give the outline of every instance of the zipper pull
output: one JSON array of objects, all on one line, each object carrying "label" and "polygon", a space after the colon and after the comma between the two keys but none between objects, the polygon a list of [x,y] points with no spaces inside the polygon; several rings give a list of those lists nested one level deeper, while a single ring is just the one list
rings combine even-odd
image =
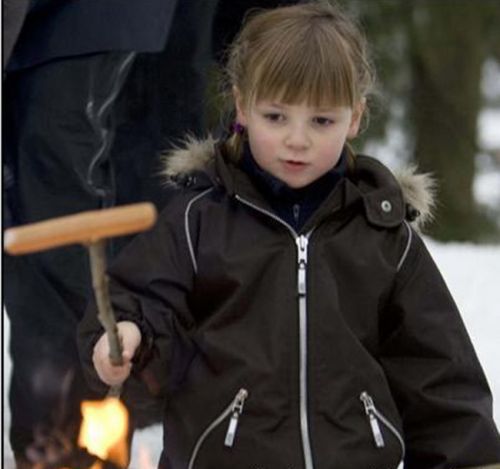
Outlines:
[{"label": "zipper pull", "polygon": [[305,235],[300,235],[296,240],[297,247],[298,251],[298,292],[300,296],[306,295],[306,271],[307,257],[308,239]]},{"label": "zipper pull", "polygon": [[302,262],[299,264],[298,277],[298,292],[300,296],[302,296],[306,294],[306,271],[305,264],[306,263]]},{"label": "zipper pull", "polygon": [[303,263],[304,265],[307,264],[307,255],[308,241],[309,241],[307,236],[301,235],[296,238],[296,242],[298,251],[298,262],[299,264]]},{"label": "zipper pull", "polygon": [[376,447],[381,448],[385,446],[385,444],[381,430],[378,421],[376,417],[376,409],[374,405],[373,400],[369,394],[364,391],[360,396],[360,400],[364,403],[365,412],[368,416],[370,425],[374,439]]},{"label": "zipper pull", "polygon": [[238,424],[239,417],[242,413],[245,400],[248,396],[248,393],[246,389],[241,389],[235,397],[231,411],[232,411],[232,415],[229,423],[228,428],[225,439],[224,445],[227,447],[231,447],[233,446]]}]

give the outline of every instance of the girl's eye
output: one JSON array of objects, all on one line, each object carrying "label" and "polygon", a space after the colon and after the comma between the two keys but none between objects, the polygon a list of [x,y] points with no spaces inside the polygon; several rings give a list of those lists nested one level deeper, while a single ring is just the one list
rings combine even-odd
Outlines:
[{"label": "girl's eye", "polygon": [[283,114],[277,113],[268,113],[264,114],[264,116],[265,119],[270,121],[271,122],[282,122],[285,118]]},{"label": "girl's eye", "polygon": [[323,117],[319,116],[313,118],[313,122],[318,125],[323,127],[328,126],[333,124],[334,122],[333,120],[327,117]]}]

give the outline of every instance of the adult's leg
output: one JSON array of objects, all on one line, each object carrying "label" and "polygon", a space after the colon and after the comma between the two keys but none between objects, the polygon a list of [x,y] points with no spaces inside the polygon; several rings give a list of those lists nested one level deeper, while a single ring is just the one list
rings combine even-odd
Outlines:
[{"label": "adult's leg", "polygon": [[[115,197],[113,170],[109,155],[113,134],[111,115],[115,99],[132,62],[133,55],[122,53],[109,53],[57,61],[8,76],[4,84],[4,121],[6,162],[13,176],[7,202],[15,224],[21,224],[112,205]],[[76,327],[85,307],[90,289],[90,281],[87,254],[83,247],[72,246],[21,257],[4,256],[4,300],[11,327],[10,348],[13,370],[9,395],[12,418],[10,437],[14,454],[20,459],[26,457],[26,450],[34,441],[37,434],[44,436],[57,431],[71,442],[75,442],[80,421],[80,401],[96,396],[83,381],[76,345]]]}]

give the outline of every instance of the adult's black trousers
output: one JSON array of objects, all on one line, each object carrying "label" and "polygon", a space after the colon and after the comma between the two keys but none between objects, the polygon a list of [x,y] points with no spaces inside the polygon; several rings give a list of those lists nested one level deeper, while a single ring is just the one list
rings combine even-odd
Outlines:
[{"label": "adult's black trousers", "polygon": [[[128,52],[109,52],[58,60],[6,75],[3,92],[4,170],[6,185],[4,189],[4,224],[13,225],[24,224],[81,211],[109,207],[114,204],[115,190],[113,163],[110,158],[114,124],[113,107],[136,54]],[[70,441],[76,439],[80,420],[80,401],[98,396],[89,389],[82,375],[75,339],[76,326],[85,308],[91,286],[86,248],[71,246],[35,254],[17,257],[5,256],[3,282],[5,307],[10,320],[10,349],[13,371],[9,395],[11,415],[11,445],[16,456],[22,456],[38,435],[46,437],[57,431]]]}]

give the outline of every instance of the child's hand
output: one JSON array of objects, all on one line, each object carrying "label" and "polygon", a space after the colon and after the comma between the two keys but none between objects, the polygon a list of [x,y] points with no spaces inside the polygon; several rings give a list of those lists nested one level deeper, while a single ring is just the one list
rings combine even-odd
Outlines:
[{"label": "child's hand", "polygon": [[109,356],[109,346],[107,333],[103,334],[99,339],[94,347],[93,356],[93,363],[99,377],[103,382],[111,386],[120,385],[127,379],[131,371],[132,365],[131,361],[137,348],[140,344],[142,339],[140,330],[135,323],[128,321],[122,321],[117,323],[118,333],[121,339],[123,348],[122,356],[123,358],[123,365],[119,366],[112,365]]}]

